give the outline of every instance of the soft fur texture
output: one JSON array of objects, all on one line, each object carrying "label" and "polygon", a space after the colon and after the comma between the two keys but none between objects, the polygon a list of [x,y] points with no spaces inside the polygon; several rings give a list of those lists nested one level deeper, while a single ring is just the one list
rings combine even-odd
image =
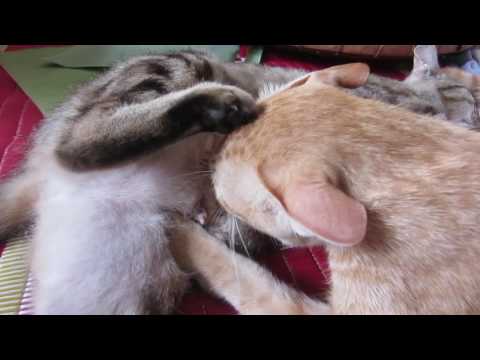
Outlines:
[{"label": "soft fur texture", "polygon": [[[328,76],[312,76],[309,81],[301,81],[264,101],[265,111],[256,122],[237,131],[228,138],[218,159],[213,179],[217,198],[229,213],[288,246],[326,245],[331,265],[331,291],[328,304],[308,298],[276,280],[266,271],[249,259],[233,253],[193,222],[180,227],[175,251],[183,267],[198,272],[207,286],[231,303],[242,314],[480,314],[480,281],[478,277],[480,250],[478,220],[480,212],[480,175],[476,160],[480,151],[480,134],[447,123],[375,101],[358,98],[324,83]],[[344,71],[353,71],[347,66]]]},{"label": "soft fur texture", "polygon": [[[108,314],[169,313],[187,285],[187,276],[178,269],[169,252],[171,211],[178,212],[185,216],[200,218],[206,213],[205,223],[211,234],[231,242],[244,252],[258,244],[262,236],[242,222],[234,221],[219,210],[210,188],[209,161],[223,140],[223,134],[253,120],[260,110],[255,103],[256,98],[270,94],[305,73],[300,71],[269,68],[255,65],[222,63],[206,54],[195,52],[180,52],[175,54],[134,58],[118,65],[94,81],[79,88],[55,113],[48,117],[36,135],[26,162],[16,175],[0,186],[0,240],[4,240],[29,224],[34,224],[33,272],[37,280],[35,291],[35,312],[40,313],[99,313]],[[397,81],[390,87],[387,79],[371,76],[357,95],[370,96],[380,93],[383,100],[423,113],[430,111],[423,98],[412,90],[406,96],[384,96],[400,85]]]},{"label": "soft fur texture", "polygon": [[417,113],[431,115],[470,129],[477,129],[480,125],[480,115],[478,111],[480,103],[480,84],[479,77],[456,68],[440,68],[438,60],[438,53],[435,45],[420,45],[415,48],[414,65],[410,74],[403,82],[379,76],[371,75],[367,83],[362,86],[350,91],[355,95],[365,98],[378,100],[410,110]]},{"label": "soft fur texture", "polygon": [[208,162],[227,132],[253,120],[259,111],[254,99],[266,83],[284,83],[298,76],[300,72],[251,66],[246,64],[223,64],[206,54],[195,52],[182,52],[173,54],[135,58],[120,64],[92,82],[81,87],[56,112],[46,119],[36,135],[26,162],[18,173],[2,185],[0,192],[2,203],[0,218],[0,236],[5,237],[17,231],[19,225],[34,219],[33,237],[32,268],[35,280],[34,305],[36,314],[125,314],[170,313],[188,285],[188,276],[181,271],[170,254],[168,243],[169,214],[173,211],[189,216],[197,216],[204,204],[215,202],[210,187]]}]

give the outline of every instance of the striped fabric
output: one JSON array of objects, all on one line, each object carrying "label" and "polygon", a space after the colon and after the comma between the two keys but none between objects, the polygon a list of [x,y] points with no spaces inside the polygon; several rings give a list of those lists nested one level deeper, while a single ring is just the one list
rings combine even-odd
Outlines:
[{"label": "striped fabric", "polygon": [[[24,151],[29,138],[43,117],[40,111],[4,69],[0,66],[0,182],[13,171],[24,156]],[[0,244],[0,315],[19,314],[31,313],[31,284],[29,280],[27,254],[28,256],[28,240],[24,238],[17,238]],[[22,49],[9,46],[8,51]]]},{"label": "striped fabric", "polygon": [[18,313],[20,315],[33,315],[33,309],[32,294],[33,282],[32,278],[31,273],[29,273],[21,301],[20,306]]},{"label": "striped fabric", "polygon": [[[9,241],[6,246],[0,259],[0,315],[18,315],[24,302],[24,309],[28,308],[28,300],[30,292],[30,284],[28,280],[29,275],[27,261],[29,243],[27,238],[17,238]],[[24,300],[24,294],[28,296]]]}]

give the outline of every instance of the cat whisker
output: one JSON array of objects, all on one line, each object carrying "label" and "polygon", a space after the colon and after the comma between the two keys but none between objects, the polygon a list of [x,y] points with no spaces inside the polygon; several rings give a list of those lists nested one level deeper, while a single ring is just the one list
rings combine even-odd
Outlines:
[{"label": "cat whisker", "polygon": [[193,172],[177,175],[167,178],[170,179],[184,178],[187,177],[195,177],[208,176],[212,174],[214,172],[212,171],[195,171],[197,172]]},{"label": "cat whisker", "polygon": [[240,242],[246,253],[247,257],[251,258],[250,254],[246,245],[241,234],[240,228],[239,228],[237,220],[234,216],[233,219],[233,221],[234,223],[239,236]]},{"label": "cat whisker", "polygon": [[214,212],[213,216],[212,217],[212,223],[216,223],[220,217],[221,217],[223,213],[222,208],[218,207],[217,208]]},{"label": "cat whisker", "polygon": [[[289,224],[290,230],[294,235],[297,241],[297,247],[298,245],[302,245],[306,242],[304,240],[300,238],[298,234],[295,230],[291,224]],[[290,248],[289,246],[284,246],[286,247],[282,247],[282,250]]]},{"label": "cat whisker", "polygon": [[236,259],[234,248],[235,244],[234,235],[235,235],[234,230],[234,219],[232,216],[230,219],[230,246],[232,250],[232,261],[237,282],[238,286],[240,286],[240,279],[238,271],[238,265]]},{"label": "cat whisker", "polygon": [[206,170],[202,171],[196,171],[179,175],[177,176],[181,176],[198,175],[202,175],[206,174],[205,175],[211,174],[214,172],[211,170]]}]

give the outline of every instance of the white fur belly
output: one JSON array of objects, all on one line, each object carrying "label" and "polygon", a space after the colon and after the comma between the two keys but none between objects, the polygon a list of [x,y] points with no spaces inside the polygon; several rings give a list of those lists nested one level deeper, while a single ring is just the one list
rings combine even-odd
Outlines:
[{"label": "white fur belly", "polygon": [[[208,176],[187,176],[198,169],[198,156],[202,156],[202,151],[187,148],[198,145],[193,141],[180,147],[173,147],[159,156],[109,170],[77,174],[68,171],[53,163],[48,170],[49,175],[43,186],[36,211],[38,215],[34,237],[33,266],[34,277],[39,279],[36,308],[47,313],[48,304],[54,302],[59,309],[63,306],[76,309],[82,314],[81,306],[73,303],[89,304],[88,294],[107,290],[111,299],[114,292],[119,292],[118,298],[125,298],[125,291],[131,291],[132,298],[138,298],[142,284],[148,277],[152,266],[157,260],[159,265],[172,260],[159,248],[167,243],[158,241],[164,238],[161,208],[190,212],[202,196],[203,184],[208,181]],[[94,311],[109,313],[113,304],[98,304]],[[139,285],[127,285],[132,289],[126,290],[119,282]],[[52,301],[51,296],[56,296],[58,300]],[[73,288],[76,294],[70,294]]]},{"label": "white fur belly", "polygon": [[[32,269],[37,282],[37,290],[35,294],[35,310],[39,313],[110,313],[121,305],[126,306],[125,313],[136,313],[140,310],[139,295],[146,278],[151,271],[152,258],[156,248],[160,248],[163,237],[162,228],[162,217],[148,206],[126,200],[117,201],[108,196],[102,196],[108,189],[97,188],[93,191],[73,194],[70,187],[57,188],[56,195],[43,200],[40,205],[37,226],[35,230]],[[95,301],[93,305],[90,300],[99,296],[108,302]]]}]

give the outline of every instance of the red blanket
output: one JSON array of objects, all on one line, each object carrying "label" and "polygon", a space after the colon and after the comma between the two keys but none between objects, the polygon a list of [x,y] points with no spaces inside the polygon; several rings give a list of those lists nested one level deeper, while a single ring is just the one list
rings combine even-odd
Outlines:
[{"label": "red blanket", "polygon": [[[18,86],[12,78],[0,67],[0,180],[12,171],[23,157],[26,143],[37,125],[39,124],[43,117],[38,109]],[[262,255],[258,260],[268,268],[283,281],[313,296],[321,296],[328,288],[328,264],[325,252],[320,248],[313,249],[300,249],[278,250]],[[179,314],[234,314],[235,312],[229,305],[199,289],[194,289],[187,294],[179,308]],[[265,52],[263,62],[270,65],[303,68],[309,70],[319,69],[339,63],[339,61],[325,61],[324,59],[306,58],[298,54],[291,55],[270,50]],[[388,70],[381,64],[372,66],[374,72],[394,77],[400,79],[404,77],[402,73]],[[19,50],[30,45],[9,47],[9,50]],[[0,244],[0,257],[4,246]]]}]

